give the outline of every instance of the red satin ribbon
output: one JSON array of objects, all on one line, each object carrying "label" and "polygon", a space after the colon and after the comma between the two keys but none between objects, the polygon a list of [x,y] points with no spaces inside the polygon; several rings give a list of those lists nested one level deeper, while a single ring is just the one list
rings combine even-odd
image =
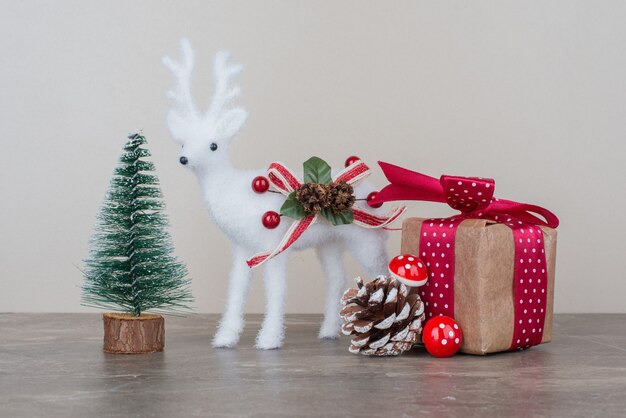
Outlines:
[{"label": "red satin ribbon", "polygon": [[[308,228],[316,222],[318,215],[309,215],[294,222],[287,231],[279,244],[274,250],[261,253],[255,255],[246,262],[251,269],[257,267],[289,248]],[[270,164],[268,171],[268,178],[272,187],[284,195],[288,195],[295,190],[301,187],[301,183],[287,167],[280,163],[275,162]],[[386,216],[379,216],[355,207],[352,208],[354,217],[353,223],[363,228],[384,228],[402,215],[406,208],[403,206],[398,208],[394,208],[391,213]],[[336,175],[333,180],[334,184],[343,181],[351,185],[356,183],[370,174],[370,169],[363,161],[357,160]]]},{"label": "red satin ribbon", "polygon": [[384,162],[378,162],[391,184],[382,189],[372,203],[380,203],[399,200],[420,200],[446,203],[461,214],[448,218],[424,220],[420,233],[420,256],[427,264],[430,276],[429,281],[420,291],[428,316],[446,315],[454,317],[454,247],[456,230],[464,219],[483,218],[507,225],[512,229],[515,242],[515,265],[513,277],[513,286],[515,319],[514,330],[510,350],[526,348],[541,343],[547,302],[547,270],[542,230],[537,226],[558,227],[559,221],[555,214],[544,208],[535,205],[494,198],[495,181],[491,179],[473,177],[443,176],[438,179]]}]

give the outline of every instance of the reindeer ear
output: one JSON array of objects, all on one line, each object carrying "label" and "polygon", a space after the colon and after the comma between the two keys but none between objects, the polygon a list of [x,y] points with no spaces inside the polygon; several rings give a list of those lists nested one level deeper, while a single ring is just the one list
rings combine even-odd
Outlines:
[{"label": "reindeer ear", "polygon": [[217,123],[216,132],[221,136],[225,138],[230,138],[237,134],[244,125],[248,115],[248,112],[244,109],[239,107],[229,110],[223,114],[220,118]]}]

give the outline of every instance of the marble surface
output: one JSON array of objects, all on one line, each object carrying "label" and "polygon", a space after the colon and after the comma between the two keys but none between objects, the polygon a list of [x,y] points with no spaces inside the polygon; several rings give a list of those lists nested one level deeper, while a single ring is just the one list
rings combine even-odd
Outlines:
[{"label": "marble surface", "polygon": [[259,327],[261,316],[250,316],[239,346],[234,349],[212,349],[209,342],[218,317],[211,315],[166,318],[166,352],[141,355],[118,355],[102,353],[102,318],[96,314],[0,314],[0,417],[208,417],[270,416],[287,417],[351,416],[366,417],[386,416],[489,417],[626,417],[626,315],[559,315],[555,316],[554,341],[527,351],[478,357],[461,354],[449,359],[433,359],[420,348],[397,358],[370,358],[349,354],[347,337],[330,342],[316,339],[319,317],[314,315],[289,315],[285,347],[279,350],[259,351],[253,348],[254,336]]}]

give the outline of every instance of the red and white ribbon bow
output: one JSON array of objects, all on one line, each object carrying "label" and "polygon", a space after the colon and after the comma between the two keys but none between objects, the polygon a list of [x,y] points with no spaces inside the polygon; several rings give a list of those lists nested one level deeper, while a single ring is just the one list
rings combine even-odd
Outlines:
[{"label": "red and white ribbon bow", "polygon": [[[289,248],[309,227],[315,223],[319,215],[312,214],[294,222],[287,231],[277,247],[273,250],[254,255],[247,263],[250,268],[255,268]],[[302,184],[289,169],[280,163],[275,162],[269,165],[268,176],[270,184],[278,191],[286,196],[301,187]],[[362,209],[352,208],[354,219],[353,223],[363,228],[382,228],[393,222],[404,213],[406,206],[393,209],[388,216],[379,216],[368,212]],[[352,185],[370,175],[370,168],[359,159],[343,170],[333,179],[334,184],[343,181]]]}]

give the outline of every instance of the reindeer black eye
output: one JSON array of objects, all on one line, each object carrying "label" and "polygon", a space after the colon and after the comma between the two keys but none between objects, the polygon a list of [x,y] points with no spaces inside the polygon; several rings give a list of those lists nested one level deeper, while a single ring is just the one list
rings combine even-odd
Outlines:
[{"label": "reindeer black eye", "polygon": [[219,146],[215,143],[211,143],[210,146],[211,151],[216,151],[218,147]]}]

